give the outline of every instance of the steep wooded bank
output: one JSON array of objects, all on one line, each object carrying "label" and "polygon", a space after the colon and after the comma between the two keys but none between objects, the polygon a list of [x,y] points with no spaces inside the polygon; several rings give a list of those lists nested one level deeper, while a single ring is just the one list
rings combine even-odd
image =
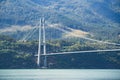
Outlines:
[{"label": "steep wooded bank", "polygon": [[[5,36],[1,35],[0,38],[0,67],[1,69],[6,68],[4,69],[13,68],[33,68],[37,68],[36,61],[36,59],[34,55],[37,54],[38,45],[38,41],[33,41],[21,42],[17,41],[14,39],[8,36]],[[113,69],[120,68],[120,52],[102,52],[100,53],[90,53],[76,54],[58,55],[52,56],[48,56],[48,67],[51,68],[73,68],[78,69],[85,68],[89,69],[94,68],[92,69],[103,68],[111,68]],[[55,40],[53,41],[47,41],[47,53],[54,52],[74,51],[85,50],[89,50],[104,49],[117,48],[114,46],[110,47],[109,45],[98,44],[87,42],[86,43],[81,41],[77,41],[77,42],[73,40],[69,41],[63,40]]]}]

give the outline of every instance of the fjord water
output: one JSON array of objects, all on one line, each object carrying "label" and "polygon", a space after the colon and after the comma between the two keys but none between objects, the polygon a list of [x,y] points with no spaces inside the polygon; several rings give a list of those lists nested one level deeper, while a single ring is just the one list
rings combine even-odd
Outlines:
[{"label": "fjord water", "polygon": [[0,80],[120,80],[120,70],[114,69],[116,70],[106,69],[108,70],[102,69],[1,69],[0,72]]}]

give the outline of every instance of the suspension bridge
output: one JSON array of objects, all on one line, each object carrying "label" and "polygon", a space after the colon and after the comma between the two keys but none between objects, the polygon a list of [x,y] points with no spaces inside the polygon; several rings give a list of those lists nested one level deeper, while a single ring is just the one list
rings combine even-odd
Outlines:
[{"label": "suspension bridge", "polygon": [[[38,67],[41,67],[40,63],[41,65],[41,56],[44,56],[43,65],[44,68],[47,68],[47,56],[57,55],[70,54],[77,54],[86,53],[90,53],[105,52],[109,52],[120,51],[119,47],[118,49],[110,49],[98,50],[94,50],[80,51],[65,52],[50,53],[47,53],[46,50],[46,39],[45,35],[46,37],[45,23],[45,19],[43,18],[41,18],[38,25],[35,25],[37,26],[33,28],[32,31],[31,31],[25,36],[24,37],[22,40],[23,41],[25,41],[31,37],[36,31],[37,30],[39,30],[39,39],[38,37],[39,41],[38,46],[38,51],[37,55],[34,56],[37,56],[37,63]],[[87,40],[95,42],[102,44],[114,45],[115,46],[120,46],[120,44],[111,42],[107,42],[94,39],[78,35],[78,34],[73,33],[70,35],[77,35],[77,37]],[[59,30],[65,33],[69,33],[70,32],[66,30],[61,28],[62,27],[56,26],[58,27],[52,27]],[[72,29],[66,26],[67,29],[70,30]],[[43,46],[43,48],[40,47]]]}]

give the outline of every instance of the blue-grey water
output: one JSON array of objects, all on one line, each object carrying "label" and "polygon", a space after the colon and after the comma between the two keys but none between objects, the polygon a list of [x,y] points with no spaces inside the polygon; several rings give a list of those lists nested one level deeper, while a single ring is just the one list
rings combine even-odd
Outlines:
[{"label": "blue-grey water", "polygon": [[102,69],[1,69],[0,72],[0,80],[120,80],[120,70],[118,69],[113,70],[109,69],[108,70]]}]

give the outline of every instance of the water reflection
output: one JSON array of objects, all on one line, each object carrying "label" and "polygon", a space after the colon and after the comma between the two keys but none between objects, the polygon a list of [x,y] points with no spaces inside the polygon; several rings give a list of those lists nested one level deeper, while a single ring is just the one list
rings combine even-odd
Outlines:
[{"label": "water reflection", "polygon": [[120,80],[120,70],[101,70],[93,69],[95,70],[85,69],[84,70],[78,69],[53,69],[55,70],[51,69],[11,69],[7,70],[0,70],[0,80]]}]

